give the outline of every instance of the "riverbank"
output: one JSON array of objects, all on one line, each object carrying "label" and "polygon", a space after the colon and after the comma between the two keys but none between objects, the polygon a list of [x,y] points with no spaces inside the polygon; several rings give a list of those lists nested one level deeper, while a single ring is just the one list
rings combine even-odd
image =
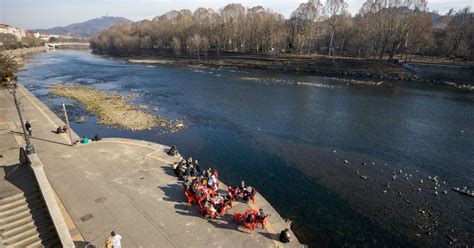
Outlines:
[{"label": "riverbank", "polygon": [[[31,122],[34,132],[31,139],[37,153],[44,165],[46,174],[61,201],[77,227],[70,230],[72,236],[80,235],[96,247],[102,245],[106,236],[113,230],[123,237],[122,244],[126,247],[151,247],[158,244],[168,247],[231,247],[235,246],[268,247],[283,247],[277,240],[278,232],[288,225],[262,196],[258,195],[254,204],[235,203],[234,207],[223,217],[212,220],[203,218],[198,208],[186,206],[182,185],[172,173],[171,164],[180,158],[170,157],[165,152],[169,147],[155,143],[129,139],[115,139],[105,138],[101,141],[85,145],[69,146],[68,135],[51,132],[58,126],[64,125],[63,121],[27,90],[20,85],[17,95],[23,99],[24,117]],[[242,212],[249,208],[255,209],[262,208],[272,215],[267,226],[262,229],[258,228],[250,234],[243,233],[241,228],[232,221],[234,211]],[[0,100],[5,103],[4,108],[0,109],[0,120],[16,123],[16,117],[13,104],[7,98],[8,94],[0,94]],[[300,247],[299,241],[295,238],[288,247]],[[9,135],[20,137],[15,131]],[[225,184],[220,187],[225,191]]]},{"label": "riverbank", "polygon": [[27,63],[26,62],[27,57],[37,53],[47,52],[47,48],[44,46],[39,46],[41,47],[26,48],[9,50],[5,50],[0,52],[0,53],[15,57],[15,58],[17,62],[20,66],[22,66]]},{"label": "riverbank", "polygon": [[[338,77],[342,80],[348,80],[355,84],[370,84],[377,85],[382,83],[382,80],[389,80],[408,81],[431,84],[441,85],[467,91],[474,91],[473,71],[474,65],[468,65],[423,64],[423,68],[417,68],[421,63],[409,63],[410,71],[400,64],[394,64],[383,61],[338,57],[333,59],[326,56],[281,56],[277,57],[249,56],[224,56],[220,57],[204,58],[199,60],[180,57],[179,58],[165,57],[131,56],[121,56],[119,57],[133,63],[145,64],[150,65],[154,64],[161,65],[183,65],[197,67],[223,67],[247,69],[253,69],[294,73],[311,74],[322,75],[328,77]],[[457,67],[449,72],[449,78],[445,72],[441,75],[438,67],[446,68],[453,67]],[[262,79],[248,78],[241,78],[250,81],[259,81]],[[429,71],[425,68],[430,66]]]},{"label": "riverbank", "polygon": [[220,67],[227,67],[268,70],[315,74],[327,76],[335,76],[365,78],[427,82],[435,82],[435,80],[419,76],[407,70],[400,64],[396,64],[385,61],[345,57],[331,57],[320,55],[281,55],[275,56],[229,53],[214,54],[207,56],[202,56],[198,59],[185,56],[173,56],[166,53],[152,52],[141,54],[128,54],[104,53],[93,51],[99,54],[109,55],[122,58],[134,63],[157,64],[167,64],[198,65]]},{"label": "riverbank", "polygon": [[341,76],[370,78],[400,80],[423,81],[423,79],[408,71],[401,66],[379,61],[338,57],[331,58],[326,56],[305,56],[291,55],[269,56],[245,55],[228,55],[224,54],[219,56],[202,57],[200,60],[183,57],[171,57],[159,56],[155,57],[139,56],[120,56],[131,62],[138,63],[153,63],[157,61],[161,64],[173,64],[196,65],[243,68],[281,71],[305,73],[311,73],[329,76]]},{"label": "riverbank", "polygon": [[[229,53],[224,53],[219,55],[203,56],[199,59],[182,56],[171,56],[163,54],[150,55],[148,54],[137,55],[117,54],[103,54],[121,58],[133,63],[169,65],[175,64],[182,65],[217,67],[225,67],[274,71],[310,74],[314,74],[333,77],[342,77],[377,80],[391,80],[410,81],[434,84],[439,84],[464,90],[474,90],[474,83],[471,79],[473,65],[456,65],[437,63],[423,63],[424,68],[419,70],[413,66],[418,66],[419,62],[409,62],[410,66],[384,61],[345,57],[331,57],[320,55],[281,55],[277,56],[255,55],[245,55]],[[450,73],[449,77],[440,77],[439,72],[435,69],[440,66],[443,67],[456,67],[457,73]],[[426,65],[432,65],[431,73],[426,73]]]}]

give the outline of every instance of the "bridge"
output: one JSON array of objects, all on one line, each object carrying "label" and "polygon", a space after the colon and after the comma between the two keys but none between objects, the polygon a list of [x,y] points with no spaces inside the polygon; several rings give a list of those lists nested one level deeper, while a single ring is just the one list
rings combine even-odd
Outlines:
[{"label": "bridge", "polygon": [[56,50],[56,47],[61,46],[85,46],[89,47],[91,45],[87,42],[56,42],[54,43],[45,43],[45,47],[49,49]]}]

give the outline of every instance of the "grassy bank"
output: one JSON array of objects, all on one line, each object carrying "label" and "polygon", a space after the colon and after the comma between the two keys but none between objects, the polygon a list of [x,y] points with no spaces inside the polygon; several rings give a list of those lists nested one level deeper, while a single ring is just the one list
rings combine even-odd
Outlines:
[{"label": "grassy bank", "polygon": [[170,122],[152,114],[138,110],[138,105],[137,107],[127,102],[126,98],[118,94],[104,92],[94,88],[78,86],[52,85],[53,90],[52,94],[76,100],[85,106],[87,111],[93,112],[97,115],[99,123],[128,130],[138,131],[141,130],[151,129],[159,125],[165,127],[171,124]]}]

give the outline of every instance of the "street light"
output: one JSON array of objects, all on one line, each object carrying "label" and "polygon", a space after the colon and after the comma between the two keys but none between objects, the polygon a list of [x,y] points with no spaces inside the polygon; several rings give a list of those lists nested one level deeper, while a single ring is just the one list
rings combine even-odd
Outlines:
[{"label": "street light", "polygon": [[35,150],[33,146],[30,141],[29,137],[27,134],[26,128],[23,119],[19,104],[19,102],[17,99],[16,94],[17,82],[15,81],[11,81],[10,78],[7,78],[7,83],[3,85],[7,88],[7,89],[13,96],[14,101],[20,120],[26,144],[25,150],[28,155],[36,153],[35,152]]}]

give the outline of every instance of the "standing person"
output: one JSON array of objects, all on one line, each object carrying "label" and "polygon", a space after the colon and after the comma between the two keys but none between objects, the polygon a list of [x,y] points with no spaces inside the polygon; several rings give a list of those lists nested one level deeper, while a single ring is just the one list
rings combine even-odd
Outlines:
[{"label": "standing person", "polygon": [[107,248],[112,248],[112,242],[111,235],[108,235],[105,240],[105,242],[104,247]]},{"label": "standing person", "polygon": [[31,137],[32,135],[32,127],[30,123],[28,122],[30,121],[26,121],[25,126],[25,127],[28,132]]},{"label": "standing person", "polygon": [[113,231],[111,233],[112,247],[115,248],[121,248],[121,239],[122,239],[121,235],[117,234]]}]

